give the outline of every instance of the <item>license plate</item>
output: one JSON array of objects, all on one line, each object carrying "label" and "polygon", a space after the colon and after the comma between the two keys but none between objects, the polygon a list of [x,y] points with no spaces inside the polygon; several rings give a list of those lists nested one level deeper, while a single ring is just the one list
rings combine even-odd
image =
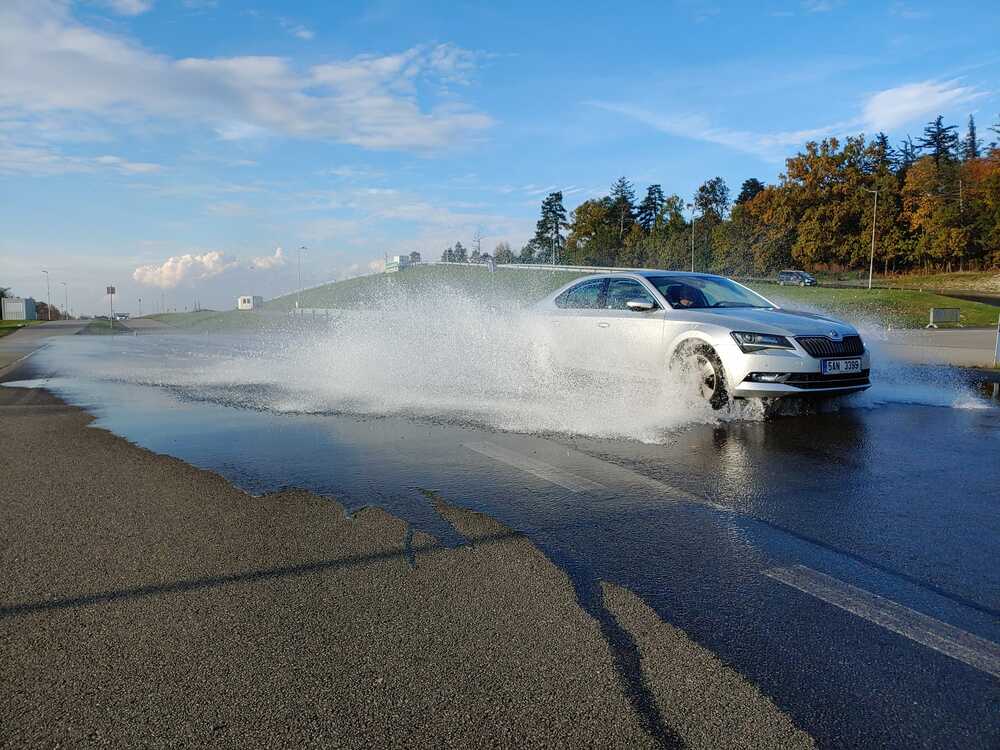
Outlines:
[{"label": "license plate", "polygon": [[821,360],[821,370],[822,374],[843,374],[860,373],[862,368],[861,365],[861,359],[838,359],[834,360]]}]

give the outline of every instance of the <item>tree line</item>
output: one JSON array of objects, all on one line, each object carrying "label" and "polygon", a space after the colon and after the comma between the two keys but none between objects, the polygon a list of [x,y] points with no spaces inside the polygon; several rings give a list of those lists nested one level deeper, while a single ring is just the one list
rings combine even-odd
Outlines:
[{"label": "tree line", "polygon": [[[551,263],[621,267],[691,268],[731,275],[766,274],[785,267],[839,271],[868,268],[874,227],[876,269],[882,272],[1000,269],[1000,144],[979,139],[974,117],[969,116],[963,137],[938,115],[915,142],[910,136],[894,147],[883,132],[870,139],[863,135],[807,143],[802,151],[786,160],[785,169],[774,185],[752,177],[743,182],[734,200],[721,176],[703,182],[689,203],[676,194],[667,195],[660,184],[649,185],[640,200],[632,183],[622,176],[604,197],[586,200],[567,215],[561,191],[544,198],[534,237],[515,254],[507,243],[498,244],[492,256],[497,263]],[[446,250],[442,260],[479,262],[488,257],[477,250],[471,253],[459,243]],[[989,131],[1000,138],[1000,120]]]}]

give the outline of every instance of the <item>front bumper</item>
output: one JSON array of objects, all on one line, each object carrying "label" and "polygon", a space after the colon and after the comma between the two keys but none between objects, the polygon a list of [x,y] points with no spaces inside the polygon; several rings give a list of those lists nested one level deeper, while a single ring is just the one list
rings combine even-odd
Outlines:
[{"label": "front bumper", "polygon": [[[745,354],[735,346],[727,352],[724,361],[731,396],[735,398],[778,398],[792,396],[827,396],[844,395],[865,390],[870,387],[870,355],[866,349],[860,356],[813,357],[796,345],[796,350],[772,350],[766,353]],[[821,371],[821,359],[861,359],[861,372],[841,375],[824,375]],[[759,382],[752,379],[758,373],[779,373],[783,376],[781,382]]]}]

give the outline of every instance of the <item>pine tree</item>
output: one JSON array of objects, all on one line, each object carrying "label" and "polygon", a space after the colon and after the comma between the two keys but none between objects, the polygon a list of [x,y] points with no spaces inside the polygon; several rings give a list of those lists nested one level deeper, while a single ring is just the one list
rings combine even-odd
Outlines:
[{"label": "pine tree", "polygon": [[907,136],[905,140],[900,142],[900,147],[897,153],[896,163],[898,171],[905,172],[917,159],[919,155],[919,149],[913,142],[911,137]]},{"label": "pine tree", "polygon": [[441,262],[453,262],[453,250],[451,247],[447,247],[442,253]]},{"label": "pine tree", "polygon": [[526,264],[533,263],[536,259],[534,241],[532,240],[524,245],[517,258],[517,263]]},{"label": "pine tree", "polygon": [[936,119],[927,125],[924,130],[924,136],[917,144],[919,148],[931,150],[936,166],[940,166],[941,161],[949,161],[953,158],[958,146],[959,139],[954,125],[948,126],[943,126],[943,115],[938,115]]},{"label": "pine tree", "polygon": [[658,184],[648,186],[646,195],[638,208],[636,216],[636,220],[643,230],[648,233],[651,229],[664,204],[664,195],[661,186]]},{"label": "pine tree", "polygon": [[622,242],[635,220],[635,195],[633,185],[623,176],[616,181],[612,187],[609,198],[611,215],[615,221],[619,242]]},{"label": "pine tree", "polygon": [[536,225],[536,232],[532,242],[539,252],[553,264],[557,263],[565,242],[565,238],[561,231],[566,227],[566,219],[567,213],[562,202],[563,197],[561,192],[557,191],[549,194],[544,200],[541,207],[541,215]]},{"label": "pine tree", "polygon": [[961,144],[961,153],[964,161],[970,161],[979,158],[980,154],[980,142],[977,136],[977,131],[975,123],[974,116],[970,114],[968,119],[967,132]]},{"label": "pine tree", "polygon": [[736,205],[741,205],[753,199],[757,195],[765,189],[765,185],[757,178],[749,178],[742,183],[740,192],[735,202]]},{"label": "pine tree", "polygon": [[[989,130],[1000,137],[1000,115],[998,115],[997,123],[990,127]],[[991,141],[990,146],[991,149],[997,149],[1000,145],[995,141]]]},{"label": "pine tree", "polygon": [[467,252],[461,242],[456,242],[452,251],[452,258],[453,262],[462,263],[466,263],[468,260]]},{"label": "pine tree", "polygon": [[880,131],[873,140],[873,147],[875,155],[873,167],[875,171],[889,171],[898,162],[898,154],[892,146],[887,135]]}]

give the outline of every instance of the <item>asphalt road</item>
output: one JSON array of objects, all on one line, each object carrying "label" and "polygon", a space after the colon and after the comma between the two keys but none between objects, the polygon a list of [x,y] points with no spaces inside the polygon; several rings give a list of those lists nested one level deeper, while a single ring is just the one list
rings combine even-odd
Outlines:
[{"label": "asphalt road", "polygon": [[88,321],[52,321],[26,327],[0,338],[0,371],[36,351],[47,339],[58,336],[73,335],[77,334],[87,325]]},{"label": "asphalt road", "polygon": [[882,345],[889,354],[902,361],[925,364],[946,364],[968,367],[987,367],[993,364],[996,351],[997,337],[997,328],[988,329],[945,329],[903,330],[890,332]]},{"label": "asphalt road", "polygon": [[[374,504],[450,545],[462,540],[428,503],[422,490],[434,490],[451,502],[489,515],[534,542],[569,578],[583,608],[599,620],[609,584],[635,593],[659,621],[677,628],[745,677],[823,747],[919,747],[996,748],[1000,737],[1000,411],[950,401],[893,403],[758,422],[695,425],[674,431],[662,445],[559,435],[497,433],[457,421],[270,413],[230,407],[150,387],[51,381],[59,393],[94,410],[99,424],[142,446],[218,472],[256,495],[292,485],[337,498],[350,510]],[[654,653],[659,639],[648,637],[643,652]]]}]

